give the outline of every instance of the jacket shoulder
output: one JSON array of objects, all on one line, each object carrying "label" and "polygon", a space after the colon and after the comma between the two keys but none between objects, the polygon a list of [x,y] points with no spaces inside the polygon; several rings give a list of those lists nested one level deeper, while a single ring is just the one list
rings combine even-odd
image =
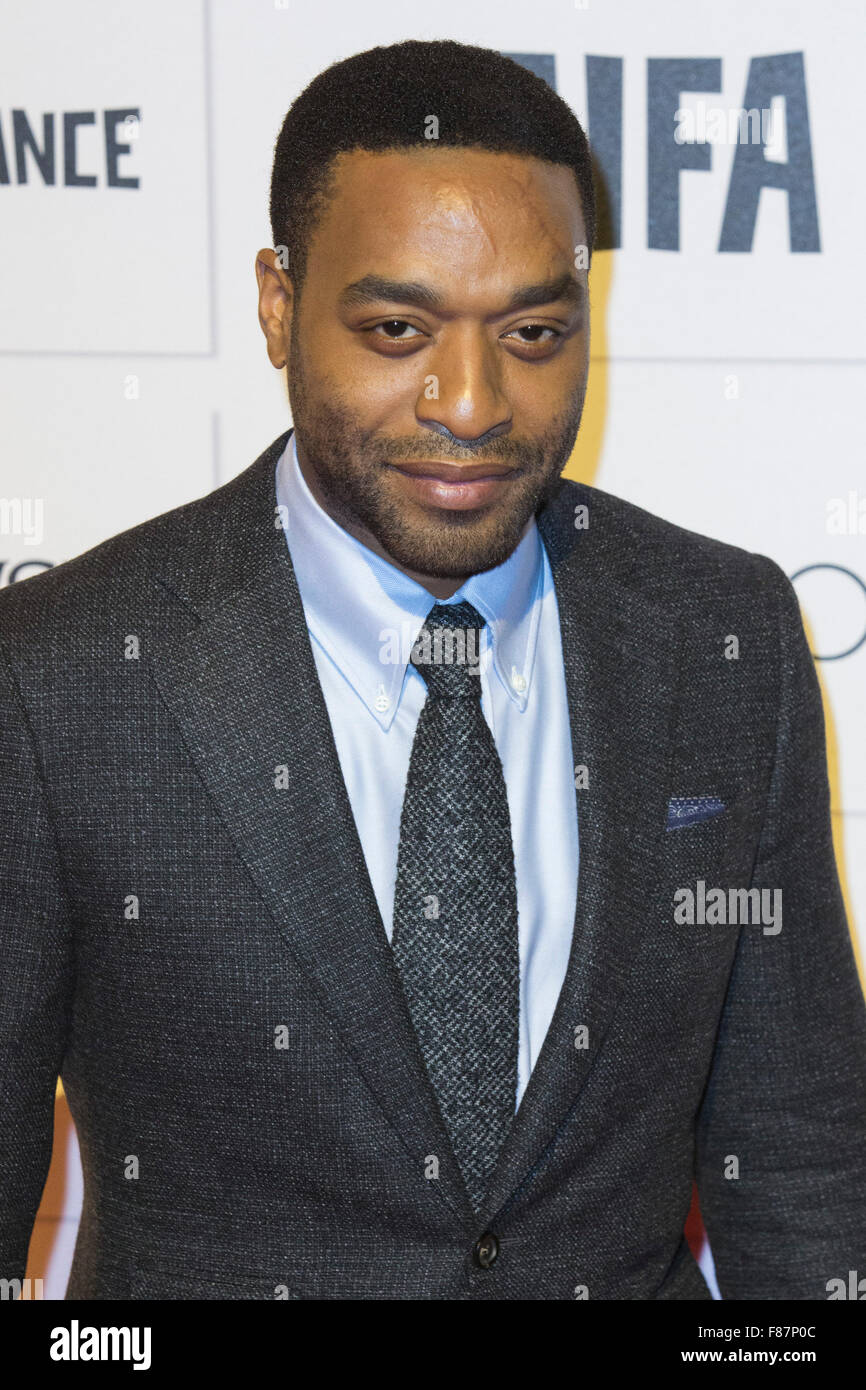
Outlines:
[{"label": "jacket shoulder", "polygon": [[260,553],[250,554],[250,546],[262,548],[263,523],[273,490],[273,471],[287,437],[285,433],[240,474],[211,492],[131,527],[50,569],[0,590],[0,639],[10,650],[23,643],[31,644],[40,636],[65,642],[80,631],[96,636],[102,628],[115,628],[116,622],[137,611],[145,618],[162,583],[183,590],[186,576],[192,573],[211,575],[214,591],[234,572],[243,583],[243,567],[252,571]]},{"label": "jacket shoulder", "polygon": [[612,578],[641,594],[644,598],[678,607],[743,593],[777,601],[794,591],[782,568],[769,557],[680,526],[633,503],[586,483],[565,479],[551,506],[547,530],[554,535],[554,550],[564,542],[568,551],[585,526],[594,562]]}]

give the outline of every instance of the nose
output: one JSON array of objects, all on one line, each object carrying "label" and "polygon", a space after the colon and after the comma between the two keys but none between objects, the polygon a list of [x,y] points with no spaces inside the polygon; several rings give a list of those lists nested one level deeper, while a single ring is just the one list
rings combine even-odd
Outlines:
[{"label": "nose", "polygon": [[497,343],[490,343],[483,331],[468,325],[452,325],[450,332],[442,338],[434,354],[427,356],[424,381],[416,405],[416,417],[421,424],[465,447],[476,447],[511,430],[512,412],[503,390]]}]

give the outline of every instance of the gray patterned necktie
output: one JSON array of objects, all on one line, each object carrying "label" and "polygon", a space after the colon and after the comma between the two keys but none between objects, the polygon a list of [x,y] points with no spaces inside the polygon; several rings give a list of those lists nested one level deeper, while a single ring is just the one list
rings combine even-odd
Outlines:
[{"label": "gray patterned necktie", "polygon": [[519,1007],[518,918],[513,848],[504,774],[492,735],[481,710],[478,654],[483,617],[466,601],[451,605],[434,604],[409,658],[427,684],[427,696],[416,727],[402,809],[395,894],[392,945],[422,1052],[470,1199],[478,1210],[514,1113],[517,1082]]}]

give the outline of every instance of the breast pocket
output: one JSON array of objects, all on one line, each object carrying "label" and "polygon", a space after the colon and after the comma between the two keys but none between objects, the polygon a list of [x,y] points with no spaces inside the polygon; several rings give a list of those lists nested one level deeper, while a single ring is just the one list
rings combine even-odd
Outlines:
[{"label": "breast pocket", "polygon": [[670,798],[664,844],[668,867],[678,866],[683,874],[706,878],[709,873],[735,886],[746,886],[751,878],[761,833],[764,799],[758,789],[749,787],[723,797],[706,799],[703,805],[695,798]]}]

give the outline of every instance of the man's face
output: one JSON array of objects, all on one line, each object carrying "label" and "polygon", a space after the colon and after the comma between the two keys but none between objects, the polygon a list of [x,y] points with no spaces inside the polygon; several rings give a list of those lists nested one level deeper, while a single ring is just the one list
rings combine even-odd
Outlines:
[{"label": "man's face", "polygon": [[360,151],[338,157],[334,193],[310,240],[303,289],[297,296],[270,252],[259,253],[260,315],[273,365],[288,363],[289,388],[299,461],[310,488],[334,518],[365,544],[446,597],[470,574],[503,564],[554,487],[571,451],[580,420],[588,368],[589,319],[586,269],[575,269],[575,250],[586,241],[577,185],[571,169],[530,158],[475,150],[422,148],[378,153]]}]

